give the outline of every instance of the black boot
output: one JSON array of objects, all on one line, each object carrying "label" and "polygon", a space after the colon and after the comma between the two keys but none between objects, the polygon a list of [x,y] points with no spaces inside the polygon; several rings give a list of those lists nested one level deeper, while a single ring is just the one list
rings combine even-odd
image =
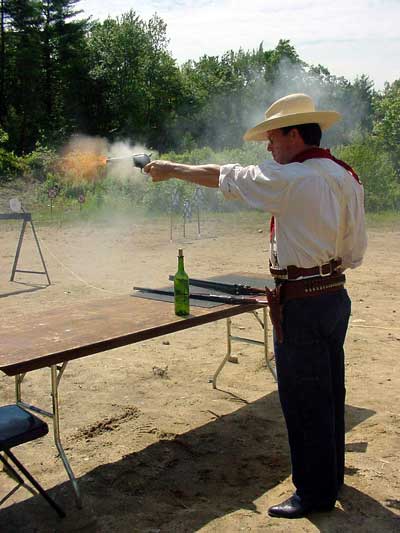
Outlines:
[{"label": "black boot", "polygon": [[291,519],[304,517],[311,512],[316,511],[330,511],[334,508],[334,504],[328,505],[317,505],[303,504],[300,499],[295,493],[290,498],[279,504],[271,507],[267,510],[270,517],[277,517]]}]

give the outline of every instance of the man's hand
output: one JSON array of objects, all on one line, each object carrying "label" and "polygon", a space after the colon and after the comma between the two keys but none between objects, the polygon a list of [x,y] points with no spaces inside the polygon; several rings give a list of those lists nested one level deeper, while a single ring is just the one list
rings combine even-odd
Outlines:
[{"label": "man's hand", "polygon": [[164,160],[154,160],[149,163],[144,167],[144,171],[151,176],[153,182],[158,182],[167,180],[173,177],[174,164],[172,162]]}]

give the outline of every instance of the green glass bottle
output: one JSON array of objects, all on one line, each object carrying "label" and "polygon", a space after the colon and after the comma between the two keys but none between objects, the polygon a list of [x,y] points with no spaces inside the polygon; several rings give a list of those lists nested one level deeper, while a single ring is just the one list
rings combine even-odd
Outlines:
[{"label": "green glass bottle", "polygon": [[174,292],[175,314],[179,316],[185,316],[189,315],[190,311],[189,296],[189,278],[184,269],[184,261],[183,250],[179,248],[178,253],[178,270],[174,278]]}]

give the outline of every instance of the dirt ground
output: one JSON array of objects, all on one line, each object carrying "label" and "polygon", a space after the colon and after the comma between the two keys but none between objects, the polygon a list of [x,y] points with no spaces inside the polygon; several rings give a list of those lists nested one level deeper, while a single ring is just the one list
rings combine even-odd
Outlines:
[{"label": "dirt ground", "polygon": [[[399,421],[400,281],[397,277],[400,261],[400,228],[370,229],[369,246],[364,265],[348,274],[348,288],[354,305],[347,340],[347,445],[345,486],[334,511],[294,521],[268,518],[266,509],[291,494],[290,464],[286,433],[274,380],[265,365],[261,347],[235,342],[233,350],[239,364],[228,363],[219,378],[217,391],[209,381],[226,351],[226,323],[221,321],[73,361],[67,367],[60,386],[62,440],[83,494],[84,509],[76,509],[72,491],[50,435],[16,449],[16,453],[64,508],[68,516],[61,521],[40,497],[31,495],[22,487],[0,510],[0,532],[158,533],[266,531],[289,532],[400,532]],[[240,271],[265,273],[267,261],[266,227],[260,215],[211,216],[203,225],[200,239],[194,222],[183,239],[181,227],[175,226],[171,243],[168,219],[142,222],[126,219],[107,222],[37,226],[52,285],[44,289],[44,277],[32,274],[17,274],[17,283],[8,282],[19,233],[19,223],[0,221],[0,295],[2,323],[11,324],[47,309],[130,293],[133,285],[165,286],[168,274],[175,273],[177,248],[184,247],[187,273],[197,278]],[[26,401],[49,409],[50,370],[46,369],[27,374],[22,393]],[[261,339],[261,329],[250,314],[233,319],[234,333]],[[27,231],[19,267],[31,270],[40,267],[31,234]],[[0,375],[0,404],[14,402],[14,380],[4,375]],[[0,471],[0,499],[14,483]]]}]

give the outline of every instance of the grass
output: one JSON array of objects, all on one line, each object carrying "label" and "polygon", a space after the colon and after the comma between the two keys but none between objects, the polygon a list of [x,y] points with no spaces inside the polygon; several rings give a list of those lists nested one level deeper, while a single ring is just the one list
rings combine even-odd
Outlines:
[{"label": "grass", "polygon": [[[138,223],[144,223],[157,220],[162,221],[170,218],[165,209],[151,211],[145,206],[137,205],[127,194],[113,194],[113,190],[109,191],[102,196],[88,195],[87,200],[84,204],[80,205],[76,199],[60,196],[55,199],[50,209],[50,200],[46,198],[40,201],[33,184],[28,185],[22,181],[0,188],[1,212],[9,212],[8,202],[11,197],[19,197],[27,211],[32,212],[35,221],[42,225],[59,225],[78,224],[84,222],[105,223],[117,220],[126,221],[133,220]],[[222,202],[221,207],[228,211],[208,211],[201,208],[201,216],[203,220],[223,222],[232,228],[236,226],[267,229],[270,218],[269,214],[244,208],[242,203]],[[383,212],[371,212],[366,214],[367,228],[375,230],[400,231],[400,211],[385,211]],[[183,216],[175,212],[174,217],[176,222]],[[193,220],[197,217],[194,209]],[[165,202],[169,201],[168,195]]]},{"label": "grass", "polygon": [[367,227],[370,229],[375,229],[395,231],[400,231],[400,211],[383,211],[385,212],[369,213],[366,214]]},{"label": "grass", "polygon": [[[42,225],[60,225],[77,224],[88,221],[101,223],[105,223],[109,220],[119,219],[124,220],[134,220],[139,223],[145,223],[151,220],[158,220],[169,219],[169,215],[164,212],[150,211],[144,207],[121,201],[106,201],[100,206],[89,204],[84,204],[80,207],[77,202],[69,202],[64,204],[55,202],[51,210],[49,206],[40,206],[32,211],[35,220]],[[237,226],[252,228],[256,227],[264,229],[269,225],[270,214],[262,212],[240,208],[234,211],[224,212],[207,211],[203,209],[200,211],[202,219],[222,221],[233,228]],[[389,212],[366,213],[367,228],[375,230],[400,231],[400,212],[388,211]],[[173,219],[178,220],[183,216],[176,212]],[[197,213],[193,212],[194,221]]]}]

